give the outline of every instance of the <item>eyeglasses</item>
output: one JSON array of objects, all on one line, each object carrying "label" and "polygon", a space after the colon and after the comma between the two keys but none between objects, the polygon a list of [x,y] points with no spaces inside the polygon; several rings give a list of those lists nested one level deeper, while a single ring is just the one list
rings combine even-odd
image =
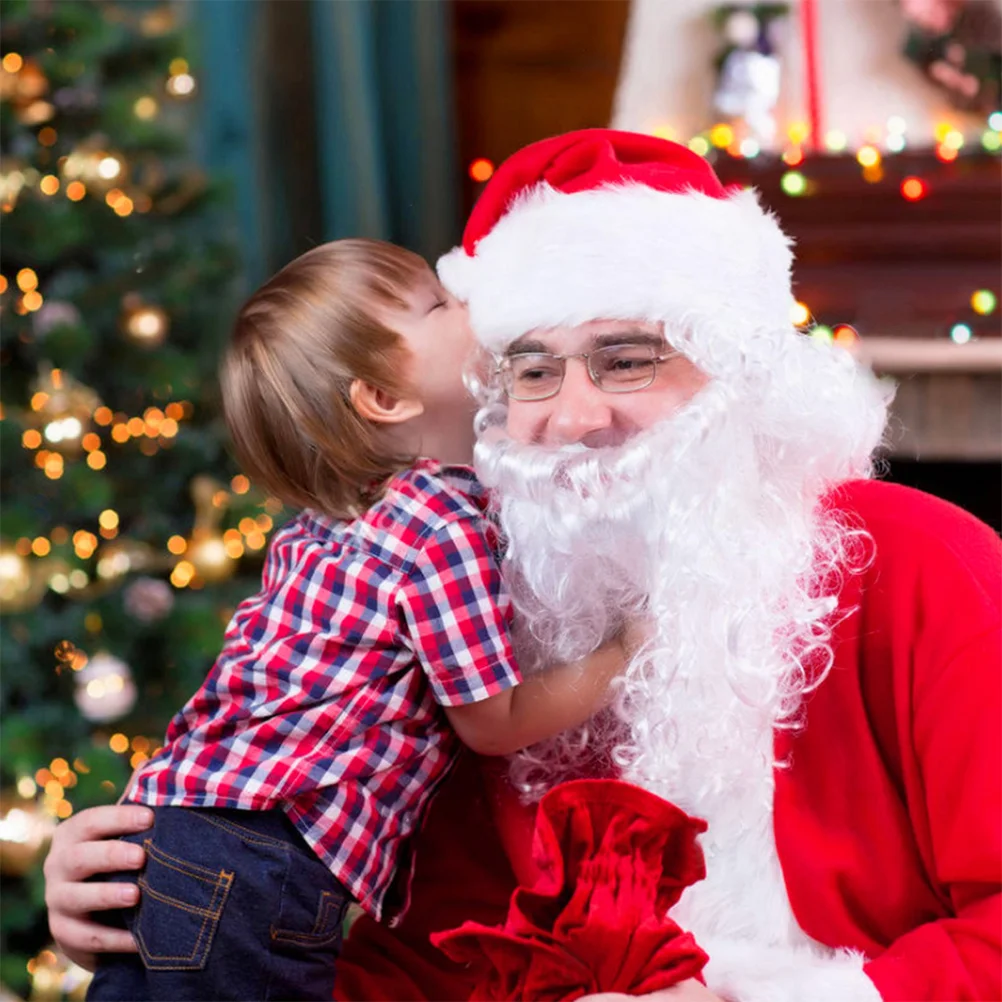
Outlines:
[{"label": "eyeglasses", "polygon": [[534,352],[506,356],[498,362],[496,371],[508,396],[519,401],[539,401],[551,398],[558,394],[563,384],[568,359],[579,358],[584,361],[593,384],[602,391],[613,393],[628,393],[648,388],[656,378],[658,364],[678,356],[680,352],[673,350],[661,353],[652,345],[636,344],[607,345],[592,351],[562,355]]}]

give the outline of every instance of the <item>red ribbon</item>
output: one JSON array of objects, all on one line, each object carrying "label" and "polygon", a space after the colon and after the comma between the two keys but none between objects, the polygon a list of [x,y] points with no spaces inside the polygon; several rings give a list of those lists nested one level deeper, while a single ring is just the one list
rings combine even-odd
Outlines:
[{"label": "red ribbon", "polygon": [[817,0],[801,0],[801,15],[805,68],[808,114],[810,133],[807,141],[811,150],[818,152],[822,145],[822,125],[821,118],[817,37]]}]

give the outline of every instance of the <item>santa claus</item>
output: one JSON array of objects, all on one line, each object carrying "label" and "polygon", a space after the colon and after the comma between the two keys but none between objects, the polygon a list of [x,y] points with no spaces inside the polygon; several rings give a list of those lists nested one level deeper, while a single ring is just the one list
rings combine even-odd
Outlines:
[{"label": "santa claus", "polygon": [[988,528],[944,501],[869,479],[886,422],[889,391],[841,350],[817,342],[791,328],[790,243],[750,191],[726,191],[704,159],[673,143],[626,133],[591,129],[534,144],[504,163],[486,187],[457,249],[439,263],[442,281],[469,305],[472,326],[493,360],[482,383],[477,470],[496,496],[524,661],[579,657],[638,615],[649,623],[649,638],[629,664],[610,709],[584,727],[499,763],[467,756],[442,788],[418,837],[410,910],[396,929],[357,919],[339,964],[339,996],[345,999],[468,999],[474,972],[445,959],[428,937],[470,919],[499,924],[516,883],[531,880],[533,812],[540,795],[570,777],[613,775],[645,788],[705,822],[706,877],[685,891],[670,915],[706,951],[705,987],[692,982],[657,994],[662,1000],[723,999],[735,1002],[859,1002],[1002,998],[1002,788],[999,541]]},{"label": "santa claus", "polygon": [[[1000,998],[1001,785],[999,540],[976,520],[932,497],[867,479],[884,430],[889,391],[841,350],[814,341],[791,328],[790,243],[751,191],[725,191],[704,159],[677,144],[625,133],[589,129],[529,146],[500,167],[481,196],[459,248],[438,265],[443,282],[469,305],[472,327],[497,362],[482,392],[476,469],[496,495],[527,664],[535,647],[558,659],[581,656],[637,612],[650,618],[650,639],[623,677],[614,709],[588,726],[515,756],[506,769],[488,771],[483,818],[471,800],[474,770],[456,776],[425,831],[412,910],[394,943],[367,923],[355,927],[341,964],[342,992],[348,998],[463,997],[462,980],[408,981],[428,974],[427,934],[470,917],[500,922],[509,890],[485,825],[493,823],[517,879],[528,873],[531,818],[522,807],[561,780],[598,771],[618,774],[705,820],[706,879],[687,890],[671,915],[707,953],[706,995],[743,1002]],[[384,948],[401,958],[397,972],[375,954]]]}]

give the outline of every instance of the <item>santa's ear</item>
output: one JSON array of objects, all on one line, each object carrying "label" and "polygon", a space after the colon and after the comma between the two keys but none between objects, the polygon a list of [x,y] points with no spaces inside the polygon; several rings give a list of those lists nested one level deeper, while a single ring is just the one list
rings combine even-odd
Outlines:
[{"label": "santa's ear", "polygon": [[424,410],[423,404],[417,398],[404,396],[398,397],[381,388],[372,385],[360,379],[352,381],[349,391],[349,397],[353,407],[362,418],[377,424],[398,424],[420,416]]}]

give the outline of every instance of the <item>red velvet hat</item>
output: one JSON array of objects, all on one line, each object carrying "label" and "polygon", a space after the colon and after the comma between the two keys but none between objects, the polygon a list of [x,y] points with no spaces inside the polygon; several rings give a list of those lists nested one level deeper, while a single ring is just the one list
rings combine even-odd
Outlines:
[{"label": "red velvet hat", "polygon": [[642,319],[670,321],[702,312],[758,325],[790,327],[790,243],[750,190],[724,188],[707,161],[684,146],[650,136],[606,129],[589,129],[550,138],[521,149],[501,165],[486,186],[465,228],[462,245],[441,259],[438,268],[445,286],[469,304],[474,331],[494,351],[533,329],[605,319]]}]

